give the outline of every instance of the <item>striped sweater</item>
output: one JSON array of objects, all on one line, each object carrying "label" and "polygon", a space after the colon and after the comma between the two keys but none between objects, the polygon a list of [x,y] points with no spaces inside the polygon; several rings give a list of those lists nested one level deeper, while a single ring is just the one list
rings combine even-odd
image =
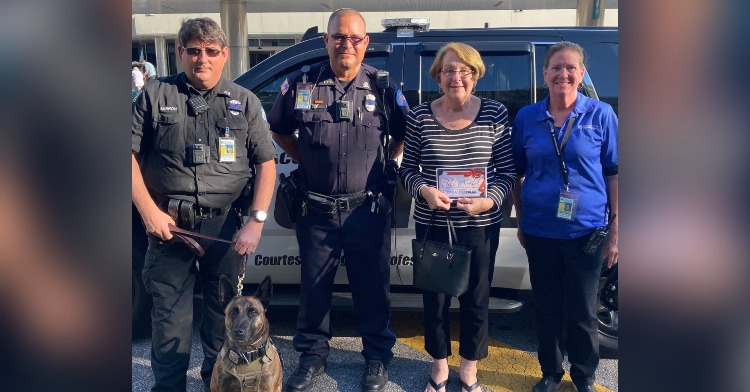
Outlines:
[{"label": "striped sweater", "polygon": [[[423,185],[437,187],[436,169],[440,168],[461,169],[483,167],[487,167],[487,196],[494,201],[494,207],[483,213],[470,217],[462,210],[457,209],[454,203],[450,210],[451,220],[456,227],[480,227],[500,222],[502,218],[500,207],[502,203],[510,194],[517,180],[513,163],[507,109],[499,102],[482,98],[480,109],[474,121],[464,129],[456,130],[447,130],[436,119],[431,108],[431,102],[427,102],[412,108],[408,115],[403,159],[401,165],[401,179],[405,188],[416,200],[414,212],[414,218],[417,223],[428,224],[431,212],[425,199],[419,194],[418,189]],[[445,222],[440,220],[438,215],[434,223],[445,227]]]}]

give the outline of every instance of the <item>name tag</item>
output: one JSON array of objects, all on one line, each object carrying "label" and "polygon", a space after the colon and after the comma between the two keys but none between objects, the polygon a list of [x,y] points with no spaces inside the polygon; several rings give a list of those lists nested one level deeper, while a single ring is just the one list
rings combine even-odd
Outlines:
[{"label": "name tag", "polygon": [[226,163],[235,162],[236,158],[235,149],[235,138],[220,137],[219,140],[219,162]]},{"label": "name tag", "polygon": [[557,214],[557,218],[568,220],[574,220],[576,212],[576,208],[579,196],[563,189],[561,189],[559,197],[558,209]]},{"label": "name tag", "polygon": [[311,96],[313,85],[308,83],[297,83],[297,89],[296,102],[295,109],[300,110],[307,110],[311,108]]}]

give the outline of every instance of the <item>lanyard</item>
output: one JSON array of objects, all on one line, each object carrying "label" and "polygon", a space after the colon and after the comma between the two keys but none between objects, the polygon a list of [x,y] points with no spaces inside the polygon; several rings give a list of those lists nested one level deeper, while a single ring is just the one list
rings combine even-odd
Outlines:
[{"label": "lanyard", "polygon": [[568,120],[568,125],[563,138],[561,145],[558,145],[553,123],[549,119],[548,122],[552,139],[556,152],[559,161],[565,187],[567,192],[569,189],[569,184],[568,173],[567,168],[563,160],[562,155],[562,151],[566,145],[571,129],[576,117],[573,117]]}]

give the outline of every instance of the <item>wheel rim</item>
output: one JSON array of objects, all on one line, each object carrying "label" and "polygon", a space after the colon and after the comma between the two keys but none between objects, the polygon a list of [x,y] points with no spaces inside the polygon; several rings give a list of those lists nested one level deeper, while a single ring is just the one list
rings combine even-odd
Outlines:
[{"label": "wheel rim", "polygon": [[617,338],[619,325],[618,312],[609,310],[603,307],[597,312],[599,328],[599,331],[603,334],[612,338]]}]

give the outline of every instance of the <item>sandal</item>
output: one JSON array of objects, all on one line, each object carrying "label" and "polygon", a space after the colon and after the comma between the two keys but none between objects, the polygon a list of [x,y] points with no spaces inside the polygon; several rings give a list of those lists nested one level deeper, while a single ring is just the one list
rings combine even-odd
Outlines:
[{"label": "sandal", "polygon": [[440,383],[436,383],[432,378],[433,377],[429,377],[429,385],[437,392],[441,389],[446,387],[448,383],[449,380],[447,379]]},{"label": "sandal", "polygon": [[480,383],[477,379],[477,382],[476,382],[470,386],[465,383],[461,380],[460,381],[461,387],[467,391],[468,392],[470,392],[480,387]]}]

